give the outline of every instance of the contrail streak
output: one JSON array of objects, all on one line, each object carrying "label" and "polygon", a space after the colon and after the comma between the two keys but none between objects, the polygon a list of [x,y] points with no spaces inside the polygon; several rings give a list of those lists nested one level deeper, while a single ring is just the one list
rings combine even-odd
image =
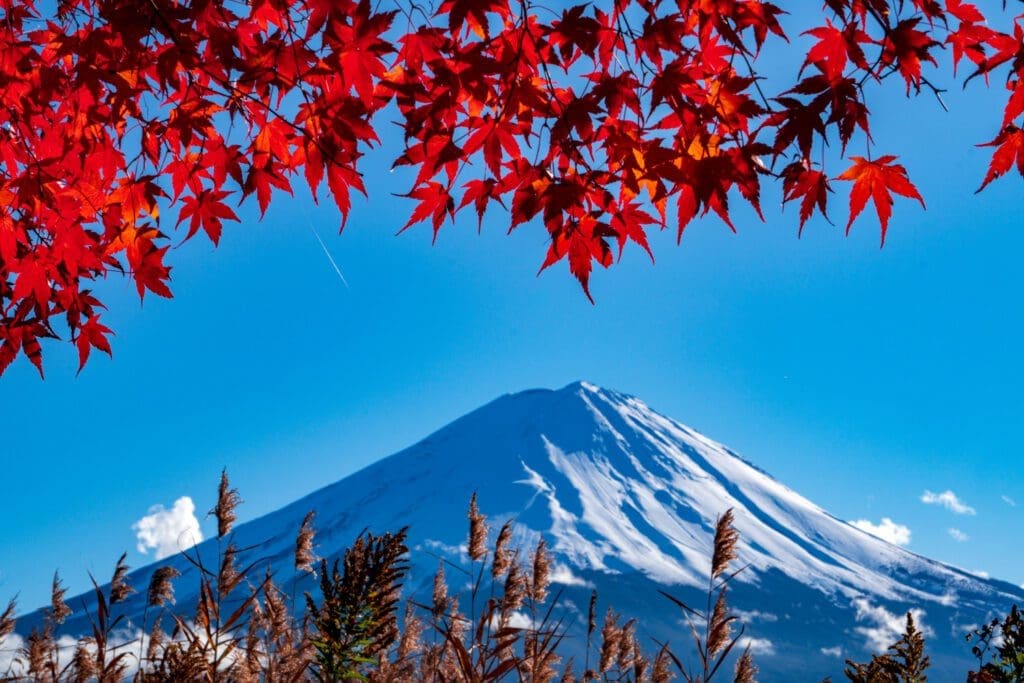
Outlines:
[{"label": "contrail streak", "polygon": [[349,289],[349,285],[340,268],[331,254],[326,245],[312,224],[312,222],[307,216],[307,224],[310,230],[318,242],[334,270],[345,287]]}]

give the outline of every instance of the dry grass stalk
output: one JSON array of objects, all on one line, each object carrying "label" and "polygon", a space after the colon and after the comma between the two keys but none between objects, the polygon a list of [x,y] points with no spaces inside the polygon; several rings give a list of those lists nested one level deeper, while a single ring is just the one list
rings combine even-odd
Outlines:
[{"label": "dry grass stalk", "polygon": [[232,593],[239,584],[243,578],[243,573],[238,570],[237,562],[239,551],[237,546],[232,542],[227,545],[223,552],[217,578],[217,584],[218,596],[221,600],[228,595]]},{"label": "dry grass stalk", "polygon": [[116,564],[113,576],[110,583],[109,596],[109,604],[112,605],[123,601],[131,594],[135,592],[133,588],[128,584],[126,578],[130,568],[126,563],[126,553],[123,553]]},{"label": "dry grass stalk", "polygon": [[710,628],[707,636],[706,651],[709,657],[714,658],[726,648],[731,636],[731,623],[735,618],[729,614],[726,599],[726,590],[724,586],[719,592],[710,621]]},{"label": "dry grass stalk", "polygon": [[151,661],[156,661],[159,657],[164,645],[165,635],[158,619],[154,624],[149,634],[148,642],[146,650],[146,660]]},{"label": "dry grass stalk", "polygon": [[288,607],[283,594],[274,582],[268,570],[263,591],[264,598],[263,621],[263,626],[269,638],[274,641],[282,640],[291,633],[292,622]]},{"label": "dry grass stalk", "polygon": [[635,647],[635,619],[630,619],[620,628],[617,638],[617,642],[618,646],[615,660],[617,669],[621,672],[631,669],[634,663],[633,658]]},{"label": "dry grass stalk", "polygon": [[672,679],[673,675],[670,668],[671,658],[667,647],[664,646],[660,648],[655,659],[651,675],[651,683],[669,683]]},{"label": "dry grass stalk", "polygon": [[72,661],[72,679],[73,683],[84,683],[98,676],[95,658],[89,648],[85,641],[79,641],[76,645]]},{"label": "dry grass stalk", "polygon": [[546,548],[546,542],[542,537],[538,542],[533,555],[533,571],[530,586],[530,597],[533,602],[538,604],[546,602],[550,580],[550,558]]},{"label": "dry grass stalk", "polygon": [[230,482],[225,468],[222,472],[218,489],[218,497],[216,505],[209,513],[215,516],[218,526],[218,537],[223,538],[230,532],[236,519],[235,510],[242,501],[237,490],[230,487]]},{"label": "dry grass stalk", "polygon": [[486,541],[488,530],[485,516],[479,510],[475,491],[472,495],[468,512],[469,527],[468,548],[468,555],[472,561],[480,561],[486,554]]},{"label": "dry grass stalk", "polygon": [[171,566],[163,566],[156,569],[151,577],[147,593],[147,606],[157,607],[164,606],[175,603],[175,599],[173,585],[172,581],[180,576],[180,571]]},{"label": "dry grass stalk", "polygon": [[435,619],[439,619],[447,612],[449,605],[448,593],[443,560],[439,566],[434,578],[432,594],[432,615]]},{"label": "dry grass stalk", "polygon": [[404,617],[404,623],[396,654],[399,661],[409,660],[419,653],[422,647],[422,640],[423,626],[421,621],[416,615],[411,604],[407,604]]},{"label": "dry grass stalk", "polygon": [[232,668],[234,676],[238,682],[249,682],[258,683],[264,667],[259,635],[261,620],[258,615],[259,611],[255,605],[248,623],[245,644],[245,656],[237,660]]},{"label": "dry grass stalk", "polygon": [[527,593],[527,580],[525,574],[519,564],[516,556],[513,557],[506,575],[501,607],[501,611],[509,613],[518,609],[522,605]]},{"label": "dry grass stalk", "polygon": [[315,511],[311,511],[306,514],[303,520],[298,534],[296,539],[294,565],[297,571],[309,573],[315,576],[315,570],[314,566],[317,559],[313,551],[313,545],[314,533],[313,520],[315,515]]},{"label": "dry grass stalk", "polygon": [[62,584],[58,573],[55,571],[52,585],[51,596],[51,609],[50,618],[54,624],[62,624],[72,613],[72,611],[65,601],[66,588]]},{"label": "dry grass stalk", "polygon": [[734,683],[756,683],[756,675],[758,670],[753,660],[749,647],[748,647],[737,662],[735,669]]},{"label": "dry grass stalk", "polygon": [[512,521],[508,520],[502,526],[496,539],[491,571],[492,579],[496,580],[504,576],[507,571],[512,561],[513,555],[509,548],[509,543],[511,539],[512,529]]},{"label": "dry grass stalk", "polygon": [[644,654],[638,640],[634,637],[632,641],[633,647],[632,659],[633,661],[633,680],[637,682],[646,680],[646,674],[651,662]]},{"label": "dry grass stalk", "polygon": [[611,669],[617,657],[619,649],[619,644],[622,634],[618,624],[618,616],[609,608],[606,613],[601,632],[600,656],[598,670],[601,673],[606,673]]},{"label": "dry grass stalk", "polygon": [[711,578],[718,578],[728,570],[730,562],[736,558],[736,545],[740,535],[733,526],[733,514],[730,508],[719,519],[716,526],[711,571]]},{"label": "dry grass stalk", "polygon": [[[680,608],[690,627],[699,660],[699,667],[695,672],[688,671],[677,658],[668,650],[672,662],[686,681],[708,683],[719,670],[743,634],[743,627],[735,636],[732,631],[732,624],[737,618],[731,614],[727,602],[727,585],[739,572],[730,572],[730,563],[737,558],[736,547],[740,535],[733,526],[733,514],[730,508],[717,520],[707,592],[707,607],[705,613],[696,610],[664,591],[659,591]],[[703,623],[700,631],[693,618]]]},{"label": "dry grass stalk", "polygon": [[[265,611],[259,610],[257,601],[254,605],[245,642],[246,656],[238,661],[237,665],[247,678],[257,682],[263,679],[270,681],[282,681],[303,680],[312,658],[305,622],[297,626],[285,600],[284,594],[268,575],[264,588]],[[263,633],[262,643],[258,642],[258,631]]]},{"label": "dry grass stalk", "polygon": [[23,652],[28,668],[28,674],[36,680],[49,681],[56,681],[58,676],[56,665],[56,645],[50,625],[46,624],[42,631],[35,630],[28,636]]}]

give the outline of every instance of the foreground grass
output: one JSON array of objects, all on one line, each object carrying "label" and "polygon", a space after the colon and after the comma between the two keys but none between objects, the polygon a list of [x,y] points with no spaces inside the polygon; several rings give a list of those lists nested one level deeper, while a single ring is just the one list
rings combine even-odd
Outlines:
[{"label": "foreground grass", "polygon": [[[599,616],[596,590],[589,601],[583,662],[566,655],[567,616],[550,584],[550,557],[543,538],[530,550],[511,547],[512,523],[506,521],[489,544],[490,531],[473,495],[468,509],[467,567],[440,561],[429,603],[400,597],[409,566],[406,528],[378,536],[365,531],[334,563],[314,557],[314,514],[308,514],[295,534],[294,569],[317,578],[319,587],[298,601],[279,587],[273,575],[257,563],[241,566],[232,531],[240,498],[223,473],[214,510],[219,540],[215,566],[205,565],[196,549],[183,553],[200,575],[199,596],[191,611],[175,604],[173,584],[180,572],[169,564],[154,571],[146,591],[146,609],[140,626],[131,626],[117,610],[135,589],[128,585],[125,555],[118,560],[110,582],[104,588],[93,578],[95,610],[87,612],[91,632],[78,638],[59,633],[71,613],[59,576],[54,576],[51,604],[42,623],[25,638],[15,635],[15,602],[11,601],[0,618],[0,680],[47,683],[182,682],[376,681],[391,683],[426,681],[547,683],[551,681],[662,683],[673,680],[700,683],[729,679],[736,683],[756,682],[757,667],[749,648],[739,651],[743,627],[726,599],[730,583],[744,567],[734,568],[739,535],[728,510],[717,521],[704,611],[664,592],[666,610],[677,610],[692,634],[692,651],[681,654],[665,643],[643,648],[638,633],[644,626],[607,608]],[[1024,618],[1015,605],[1008,614],[981,627],[967,637],[980,668],[966,673],[968,683],[1024,683]],[[862,663],[847,660],[844,676],[855,683],[924,683],[930,664],[923,635],[908,612],[904,635],[887,650]],[[468,593],[451,594],[445,572],[460,572],[460,586],[469,583]]]}]

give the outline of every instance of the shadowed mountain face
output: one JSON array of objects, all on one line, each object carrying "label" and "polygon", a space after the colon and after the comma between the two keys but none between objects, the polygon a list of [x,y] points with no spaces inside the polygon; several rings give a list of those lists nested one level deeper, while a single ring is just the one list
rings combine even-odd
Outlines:
[{"label": "shadowed mountain face", "polygon": [[[1012,584],[984,579],[888,544],[837,519],[721,445],[652,410],[638,399],[578,382],[557,391],[537,390],[502,397],[445,427],[419,443],[273,513],[237,527],[235,542],[270,564],[283,588],[297,593],[310,588],[307,577],[296,579],[292,564],[295,535],[306,512],[316,510],[317,552],[328,558],[340,553],[364,528],[380,533],[409,525],[414,564],[406,593],[428,590],[440,558],[462,563],[467,527],[465,510],[474,491],[493,529],[513,518],[516,542],[528,547],[543,533],[555,559],[553,577],[569,622],[580,629],[591,590],[597,588],[602,605],[639,620],[639,634],[671,642],[686,662],[691,637],[679,611],[657,591],[664,589],[686,602],[703,605],[715,519],[731,507],[740,534],[739,561],[750,566],[736,578],[730,599],[741,615],[764,681],[819,680],[826,675],[841,676],[843,658],[865,659],[897,638],[907,609],[919,609],[933,663],[932,681],[962,680],[973,660],[962,636],[971,628],[1024,598],[1024,591]],[[194,568],[180,556],[159,563],[175,565],[184,575],[175,583],[179,606],[194,605],[197,577]],[[125,607],[139,623],[152,566],[134,572],[130,580],[141,590]],[[78,608],[67,629],[87,629],[82,610]],[[214,561],[216,540],[200,545],[200,556]],[[23,620],[21,630],[31,627],[38,614]]]}]

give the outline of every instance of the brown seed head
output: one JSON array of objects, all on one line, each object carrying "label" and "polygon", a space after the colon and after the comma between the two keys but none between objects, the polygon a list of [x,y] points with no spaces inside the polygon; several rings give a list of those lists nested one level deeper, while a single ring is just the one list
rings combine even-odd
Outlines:
[{"label": "brown seed head", "polygon": [[527,581],[526,576],[519,564],[518,559],[515,555],[512,560],[506,576],[504,587],[504,593],[501,606],[502,611],[506,613],[511,612],[519,608],[522,604],[527,592]]},{"label": "brown seed head", "polygon": [[635,620],[630,618],[622,627],[619,631],[618,640],[618,651],[616,655],[616,664],[618,669],[623,671],[628,669],[632,666],[635,640]]},{"label": "brown seed head", "polygon": [[645,657],[640,647],[638,640],[634,637],[632,641],[633,649],[632,657],[633,665],[633,680],[638,682],[646,680],[645,677],[650,664],[649,660]]},{"label": "brown seed head", "polygon": [[543,603],[547,598],[550,581],[550,557],[547,552],[545,539],[541,538],[538,542],[533,557],[533,574],[530,588],[531,592],[531,599],[538,604]]},{"label": "brown seed head", "polygon": [[447,612],[449,604],[447,585],[445,580],[444,565],[443,561],[439,563],[438,571],[435,576],[432,595],[432,613],[435,619],[439,618]]},{"label": "brown seed head", "polygon": [[126,554],[124,552],[117,562],[110,586],[109,603],[114,604],[119,603],[135,592],[133,588],[127,584],[126,579],[129,568],[126,562]]},{"label": "brown seed head", "polygon": [[234,511],[242,501],[236,489],[231,488],[228,476],[225,469],[222,473],[218,489],[218,498],[216,506],[208,513],[216,517],[218,525],[218,537],[224,537],[229,533],[236,519]]},{"label": "brown seed head", "polygon": [[618,620],[618,616],[609,608],[606,614],[601,633],[602,639],[600,650],[599,671],[603,673],[608,671],[614,663],[618,653],[621,635],[621,631],[617,624]]},{"label": "brown seed head", "polygon": [[265,628],[271,640],[278,640],[290,633],[292,624],[290,615],[282,592],[270,577],[268,569],[268,574],[264,589],[265,615]]},{"label": "brown seed head", "polygon": [[238,548],[234,543],[230,543],[224,550],[218,575],[218,593],[222,597],[229,595],[244,577],[239,573],[237,566]]},{"label": "brown seed head", "polygon": [[242,661],[237,662],[240,672],[240,678],[255,682],[259,682],[261,670],[259,634],[259,625],[257,619],[253,618],[248,622],[245,643],[245,655]]},{"label": "brown seed head", "polygon": [[663,646],[659,651],[655,659],[651,677],[651,683],[669,683],[672,677],[672,673],[670,667],[670,658],[668,652],[667,646]]},{"label": "brown seed head", "polygon": [[737,662],[735,670],[734,683],[756,683],[756,675],[758,671],[750,651],[748,647]]},{"label": "brown seed head", "polygon": [[486,553],[486,544],[487,530],[486,517],[480,513],[478,506],[476,493],[473,492],[468,513],[469,525],[468,554],[471,560],[477,561],[484,557]]},{"label": "brown seed head", "polygon": [[180,576],[180,571],[171,566],[163,566],[156,569],[151,577],[147,593],[147,604],[150,606],[164,606],[168,604],[174,604],[175,600],[172,580]]},{"label": "brown seed head", "polygon": [[717,578],[728,570],[729,563],[737,557],[735,548],[739,537],[738,533],[732,525],[733,521],[732,509],[728,509],[718,520],[714,540],[714,547],[712,561],[712,577]]},{"label": "brown seed head", "polygon": [[73,680],[84,683],[96,677],[99,672],[95,658],[85,642],[79,641],[75,649],[73,657]]},{"label": "brown seed head", "polygon": [[65,598],[66,589],[62,584],[58,573],[55,572],[53,580],[51,596],[51,618],[54,624],[62,624],[68,616],[72,615],[72,611],[66,603]]},{"label": "brown seed head", "polygon": [[46,680],[47,665],[55,652],[56,646],[50,626],[48,623],[42,631],[35,630],[29,635],[24,652],[27,656],[28,673],[38,680]]},{"label": "brown seed head", "polygon": [[406,662],[421,654],[423,646],[421,639],[423,629],[422,623],[415,613],[411,605],[407,603],[405,612],[404,625],[396,652],[396,658],[398,662]]},{"label": "brown seed head", "polygon": [[149,635],[148,643],[146,653],[146,658],[151,662],[157,661],[160,657],[165,635],[160,625],[160,621],[158,618],[154,624]]},{"label": "brown seed head", "polygon": [[712,615],[707,641],[707,652],[710,657],[714,657],[727,646],[731,635],[731,622],[735,619],[728,614],[728,608],[726,600],[726,591],[724,587],[719,593]]},{"label": "brown seed head", "polygon": [[462,641],[469,625],[469,620],[462,616],[459,611],[459,601],[457,596],[454,596],[449,599],[449,617],[448,634],[455,640]]},{"label": "brown seed head", "polygon": [[497,579],[504,575],[511,563],[512,555],[509,545],[512,532],[512,523],[510,519],[502,525],[496,540],[494,555],[492,566],[492,578]]},{"label": "brown seed head", "polygon": [[315,575],[315,568],[316,558],[313,552],[313,547],[314,529],[312,524],[315,513],[311,511],[306,514],[302,523],[296,540],[295,557],[295,567],[297,571],[303,571]]}]

